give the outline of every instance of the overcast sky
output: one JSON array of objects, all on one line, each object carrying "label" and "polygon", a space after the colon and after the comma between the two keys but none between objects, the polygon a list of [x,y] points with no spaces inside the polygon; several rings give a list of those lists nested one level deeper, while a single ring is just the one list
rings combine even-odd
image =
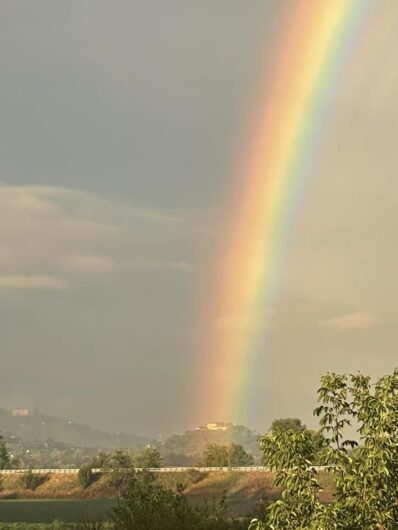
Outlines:
[{"label": "overcast sky", "polygon": [[[196,371],[201,356],[200,315],[212,295],[208,287],[220,265],[221,226],[230,213],[227,202],[239,176],[237,170],[263,84],[271,77],[290,0],[200,0],[112,0],[0,0],[0,334],[1,338],[0,407],[27,406],[107,429],[149,434],[177,432],[211,418],[211,411],[195,416],[202,393]],[[382,0],[346,77],[341,80],[330,103],[329,121],[318,156],[316,177],[306,191],[290,240],[271,312],[268,347],[259,363],[249,426],[264,430],[275,416],[297,415],[310,424],[319,376],[326,370],[383,373],[396,366],[397,320],[398,137],[398,33],[398,4],[393,0]]]}]

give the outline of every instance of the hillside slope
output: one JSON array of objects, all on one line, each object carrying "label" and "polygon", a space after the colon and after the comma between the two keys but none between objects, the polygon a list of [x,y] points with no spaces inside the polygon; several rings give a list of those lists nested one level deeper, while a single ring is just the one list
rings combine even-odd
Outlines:
[{"label": "hillside slope", "polygon": [[163,451],[178,454],[183,454],[190,458],[192,463],[198,463],[204,450],[208,444],[212,444],[227,445],[233,443],[241,445],[259,461],[260,455],[259,448],[258,435],[246,427],[242,426],[232,426],[224,431],[198,430],[187,431],[184,435],[175,435],[166,440]]},{"label": "hillside slope", "polygon": [[6,432],[24,440],[37,441],[45,442],[51,439],[68,445],[76,445],[82,447],[99,447],[107,449],[122,448],[135,448],[142,447],[150,443],[153,444],[157,442],[147,437],[120,433],[109,433],[65,419],[51,416],[40,413],[36,413],[26,417],[15,417],[4,409],[0,409],[0,432]]}]

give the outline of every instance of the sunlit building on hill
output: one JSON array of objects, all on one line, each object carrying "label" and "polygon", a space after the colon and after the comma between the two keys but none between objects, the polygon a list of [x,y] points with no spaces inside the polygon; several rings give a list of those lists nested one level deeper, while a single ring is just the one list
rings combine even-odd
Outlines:
[{"label": "sunlit building on hill", "polygon": [[234,422],[209,422],[204,426],[200,426],[196,428],[196,430],[205,431],[225,431],[234,426]]},{"label": "sunlit building on hill", "polygon": [[27,417],[31,415],[29,409],[20,407],[19,407],[12,409],[11,413],[13,417]]}]

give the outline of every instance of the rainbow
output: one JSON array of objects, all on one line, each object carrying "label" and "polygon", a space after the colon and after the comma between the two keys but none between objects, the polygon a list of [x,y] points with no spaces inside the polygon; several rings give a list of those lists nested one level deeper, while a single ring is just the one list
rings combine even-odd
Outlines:
[{"label": "rainbow", "polygon": [[250,141],[231,209],[234,225],[228,227],[227,246],[222,249],[223,263],[217,281],[210,314],[211,326],[204,344],[207,367],[211,365],[210,383],[207,371],[207,393],[204,407],[209,418],[244,420],[246,403],[245,394],[250,385],[250,375],[255,372],[257,355],[263,355],[267,345],[260,342],[265,317],[280,265],[281,253],[293,222],[297,217],[296,211],[312,171],[318,150],[318,142],[326,125],[330,98],[344,73],[374,5],[375,0],[296,0],[290,4],[289,21],[285,20],[275,69],[263,102],[257,113],[255,130]]}]

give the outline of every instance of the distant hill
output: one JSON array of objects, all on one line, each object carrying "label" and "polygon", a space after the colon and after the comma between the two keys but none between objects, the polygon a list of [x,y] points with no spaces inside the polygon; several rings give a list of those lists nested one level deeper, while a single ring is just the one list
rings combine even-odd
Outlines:
[{"label": "distant hill", "polygon": [[227,445],[231,443],[240,444],[257,459],[260,455],[258,437],[256,433],[244,426],[232,426],[224,431],[215,431],[204,429],[187,431],[182,435],[175,435],[171,437],[164,443],[163,449],[164,453],[183,454],[189,457],[190,461],[197,463],[206,447],[209,443],[213,443],[221,445]]},{"label": "distant hill", "polygon": [[0,432],[7,432],[25,440],[46,442],[50,439],[64,444],[75,445],[82,447],[94,447],[106,449],[125,448],[137,448],[142,447],[148,444],[156,445],[156,441],[148,437],[119,433],[109,433],[65,419],[51,416],[40,413],[35,413],[25,417],[15,417],[8,411],[4,409],[0,409]]}]

